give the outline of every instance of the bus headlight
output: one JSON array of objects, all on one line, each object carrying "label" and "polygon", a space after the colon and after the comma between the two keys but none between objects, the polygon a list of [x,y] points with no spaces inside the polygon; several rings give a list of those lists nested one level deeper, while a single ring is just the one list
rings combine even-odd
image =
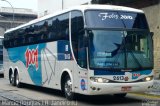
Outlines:
[{"label": "bus headlight", "polygon": [[94,82],[102,83],[106,83],[110,81],[109,80],[105,78],[97,77],[90,77],[90,80]]},{"label": "bus headlight", "polygon": [[144,81],[151,81],[153,78],[153,76],[148,76],[150,77],[146,77],[145,76]]},{"label": "bus headlight", "polygon": [[98,78],[97,81],[97,82],[102,83],[103,83],[103,79],[102,78]]}]

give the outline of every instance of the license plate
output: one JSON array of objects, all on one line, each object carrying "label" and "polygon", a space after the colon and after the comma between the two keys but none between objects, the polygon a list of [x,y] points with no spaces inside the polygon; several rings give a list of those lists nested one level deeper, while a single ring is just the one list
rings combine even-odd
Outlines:
[{"label": "license plate", "polygon": [[131,91],[131,88],[133,87],[129,86],[123,86],[122,88],[121,86],[121,91]]}]

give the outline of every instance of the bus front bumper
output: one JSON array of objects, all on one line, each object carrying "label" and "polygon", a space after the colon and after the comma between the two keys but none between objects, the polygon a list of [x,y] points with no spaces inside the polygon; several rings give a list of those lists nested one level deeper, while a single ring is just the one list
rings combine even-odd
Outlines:
[{"label": "bus front bumper", "polygon": [[153,86],[153,80],[146,82],[129,83],[103,83],[91,82],[90,87],[88,87],[89,92],[88,92],[89,94],[87,95],[95,95],[110,94],[115,94],[122,93],[137,92],[146,92],[151,90]]}]

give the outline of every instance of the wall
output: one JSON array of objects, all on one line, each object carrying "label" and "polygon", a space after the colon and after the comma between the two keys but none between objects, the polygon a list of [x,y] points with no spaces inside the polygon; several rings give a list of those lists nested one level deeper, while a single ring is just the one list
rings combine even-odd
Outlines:
[{"label": "wall", "polygon": [[78,5],[85,4],[91,1],[92,0],[38,0],[38,17],[41,17],[45,15],[53,13],[57,11],[59,11],[63,9],[69,8],[69,7]]},{"label": "wall", "polygon": [[4,28],[0,27],[0,36],[4,36],[3,35],[5,31]]},{"label": "wall", "polygon": [[53,12],[58,11],[62,9],[62,5],[60,4],[62,4],[62,0],[38,0],[38,17],[41,17],[45,15],[49,14]]},{"label": "wall", "polygon": [[83,4],[90,3],[91,0],[63,0],[64,4],[64,6],[63,4],[64,8],[69,8],[71,6],[82,5]]},{"label": "wall", "polygon": [[0,21],[0,36],[3,36],[4,35],[4,31],[5,31],[10,28],[15,27],[22,24],[26,23],[32,20],[37,18],[37,14],[30,9],[19,8],[15,8],[14,11],[14,22],[13,19],[13,13],[12,8],[8,7],[0,7],[0,16],[1,14]]},{"label": "wall", "polygon": [[160,2],[159,4],[151,6],[144,8],[142,8],[144,11],[146,15],[147,19],[148,20],[151,32],[154,32],[154,37],[153,35],[154,43],[154,68],[156,77],[160,77]]}]

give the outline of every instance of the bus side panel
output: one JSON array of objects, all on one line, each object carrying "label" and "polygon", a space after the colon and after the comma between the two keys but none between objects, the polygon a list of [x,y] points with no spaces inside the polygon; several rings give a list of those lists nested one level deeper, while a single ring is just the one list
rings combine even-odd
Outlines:
[{"label": "bus side panel", "polygon": [[[73,77],[73,64],[74,60],[73,62],[73,57],[71,53],[71,50],[69,45],[69,41],[63,40],[59,41],[57,43],[57,61],[55,75],[57,76],[55,76],[57,80],[56,83],[60,88],[61,86],[61,79],[63,72],[67,72],[70,76],[71,80]],[[73,89],[74,91],[74,88]]]},{"label": "bus side panel", "polygon": [[42,60],[41,58],[42,73],[42,86],[48,87],[50,88],[54,88],[58,89],[58,87],[56,85],[56,80],[55,76],[57,61],[57,48],[56,50],[57,46],[57,42],[50,42],[52,43],[48,43],[47,42],[46,47],[45,49],[41,51],[41,56]]},{"label": "bus side panel", "polygon": [[4,57],[3,61],[4,73],[4,77],[7,79],[9,79],[9,71],[10,65],[7,51],[4,47],[3,52],[3,59]]},{"label": "bus side panel", "polygon": [[[48,43],[47,44],[46,48],[43,51],[43,53],[41,53],[42,60],[41,65],[42,63],[42,76],[43,86],[56,89],[61,89],[61,78],[64,71],[68,72],[68,74],[71,73],[73,73],[73,64],[74,62],[71,53],[69,45],[69,41],[64,40],[60,40],[60,41]],[[73,76],[73,74],[70,74],[71,79]]]},{"label": "bus side panel", "polygon": [[16,68],[19,73],[20,81],[23,82],[31,84],[33,84],[31,80],[27,71],[27,67],[26,69],[24,62],[23,64],[24,59],[20,59],[22,55],[21,53],[23,52],[20,52],[21,48],[17,47],[19,48],[14,48],[4,49],[4,71],[5,69],[4,73],[5,72],[4,74],[5,78],[9,79],[9,70],[11,69],[14,74],[14,71]]},{"label": "bus side panel", "polygon": [[6,72],[7,77],[8,79],[9,71],[9,67],[12,67],[13,69],[17,68],[19,72],[20,77],[20,81],[24,83],[41,86],[48,87],[48,88],[61,89],[61,77],[64,71],[68,71],[68,72],[73,79],[73,87],[76,87],[75,92],[83,94],[87,93],[88,86],[87,75],[88,77],[87,70],[81,69],[73,59],[68,41],[65,41],[61,40],[63,41],[52,42],[44,44],[38,44],[20,47],[6,49],[4,53],[5,55],[5,60],[4,65]]},{"label": "bus side panel", "polygon": [[10,60],[7,62],[9,62],[9,66],[14,68],[12,69],[14,70],[17,66],[20,76],[20,81],[25,83],[34,84],[40,86],[42,85],[42,80],[41,63],[41,55],[40,55],[42,50],[44,49],[46,45],[44,44],[40,44],[38,45],[32,45],[20,47],[12,48],[7,49],[7,53],[5,53],[9,55],[5,57],[9,59],[6,60]]},{"label": "bus side panel", "polygon": [[88,82],[88,70],[80,67],[78,64],[74,63],[75,64],[74,67],[74,78],[73,82],[75,83],[75,89],[76,87],[75,91],[76,93],[83,94],[88,94],[89,87]]}]

